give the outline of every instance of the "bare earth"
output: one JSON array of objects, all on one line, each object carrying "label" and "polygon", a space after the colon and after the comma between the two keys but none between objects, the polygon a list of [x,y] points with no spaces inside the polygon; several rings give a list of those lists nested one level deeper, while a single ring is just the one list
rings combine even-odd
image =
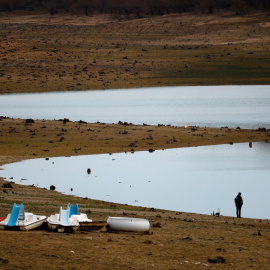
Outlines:
[{"label": "bare earth", "polygon": [[[118,88],[162,85],[219,84],[269,84],[269,62],[270,20],[268,14],[263,13],[237,17],[227,14],[197,16],[193,14],[175,15],[126,21],[120,21],[109,16],[77,17],[58,15],[14,13],[16,14],[0,14],[0,93],[30,92]],[[11,212],[13,202],[24,203],[26,211],[48,216],[58,212],[60,206],[78,202],[81,212],[85,212],[95,221],[103,221],[108,216],[127,216],[148,218],[151,224],[150,234],[143,235],[132,233],[109,233],[104,229],[99,232],[55,233],[43,228],[27,232],[9,231],[0,231],[0,269],[208,269],[268,269],[270,264],[270,229],[269,220],[241,219],[231,217],[204,215],[181,212],[181,204],[178,212],[129,206],[77,197],[35,187],[12,184],[13,188],[6,188],[2,186],[13,179],[0,179],[0,218]],[[35,120],[32,124],[23,119],[13,119],[2,117],[0,121],[0,165],[31,158],[137,151],[216,144],[247,142],[268,141],[270,130],[249,130],[221,128],[182,127],[135,125],[125,123],[113,124]],[[223,263],[211,263],[207,260],[223,257]]]},{"label": "bare earth", "polygon": [[96,15],[91,17],[60,14],[52,16],[45,14],[18,12],[0,14],[0,93],[80,90],[93,89],[135,88],[135,87],[183,85],[270,84],[270,17],[268,13],[253,13],[243,16],[235,16],[231,13],[223,13],[207,15],[195,14],[170,15],[123,21],[110,15]]}]

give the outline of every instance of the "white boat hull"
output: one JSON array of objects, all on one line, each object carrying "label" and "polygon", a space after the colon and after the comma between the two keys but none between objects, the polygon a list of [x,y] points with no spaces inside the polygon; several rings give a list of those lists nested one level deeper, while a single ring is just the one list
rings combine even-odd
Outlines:
[{"label": "white boat hull", "polygon": [[107,227],[109,231],[116,231],[135,232],[148,232],[150,228],[150,224],[148,220],[146,219],[137,218],[117,217],[108,217],[106,221],[107,221]]},{"label": "white boat hull", "polygon": [[1,222],[0,223],[0,229],[3,230],[7,228],[13,228],[18,229],[24,231],[26,231],[34,229],[42,225],[45,220],[46,220],[46,216],[44,216],[34,215],[33,213],[29,213],[25,212],[25,219],[23,220],[18,220],[14,226],[10,227],[8,225],[9,219],[10,221],[11,214],[8,215],[6,219]]},{"label": "white boat hull", "polygon": [[40,227],[43,223],[45,221],[46,217],[44,219],[31,224],[19,226],[19,229],[23,231],[26,231],[34,229]]},{"label": "white boat hull", "polygon": [[63,223],[61,223],[61,219],[59,214],[51,215],[47,220],[49,229],[52,230],[56,230],[59,232],[64,232],[65,230],[72,229],[73,233],[74,232],[78,231],[80,226],[80,222],[92,222],[92,220],[87,218],[87,215],[82,213],[82,214],[77,215],[73,215],[69,218],[68,218],[67,222]]}]

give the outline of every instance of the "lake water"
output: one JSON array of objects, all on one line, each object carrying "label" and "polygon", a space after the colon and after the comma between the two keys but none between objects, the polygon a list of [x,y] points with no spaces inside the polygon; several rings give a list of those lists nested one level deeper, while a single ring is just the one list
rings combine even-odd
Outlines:
[{"label": "lake water", "polygon": [[[221,215],[228,216],[235,216],[234,198],[238,192],[242,192],[244,203],[242,210],[242,217],[270,219],[270,214],[269,210],[270,200],[269,192],[270,188],[270,143],[254,143],[251,149],[247,143],[241,144],[209,146],[165,150],[156,151],[152,153],[146,152],[125,153],[108,155],[109,154],[82,156],[31,160],[5,165],[0,172],[0,176],[8,178],[14,177],[12,181],[17,183],[49,188],[53,183],[60,192],[107,201],[186,212],[209,214],[220,209]],[[87,174],[87,168],[91,168],[91,174]]]},{"label": "lake water", "polygon": [[[131,154],[98,155],[66,158],[41,159],[6,165],[4,171],[0,171],[0,175],[9,178],[14,176],[14,181],[23,184],[32,184],[48,188],[52,184],[56,185],[58,190],[65,193],[70,193],[70,188],[74,189],[73,194],[94,199],[180,211],[210,214],[220,208],[221,214],[231,216],[235,214],[233,199],[238,192],[242,192],[244,199],[243,216],[257,218],[270,218],[268,208],[270,201],[268,193],[269,189],[269,144],[261,143],[255,143],[251,149],[245,144],[189,148],[161,151],[156,151],[151,154],[147,152],[138,152]],[[270,128],[270,86],[202,86],[149,88],[99,91],[68,92],[36,94],[14,94],[0,95],[0,115],[17,118],[50,119],[69,118],[72,122],[81,120],[92,122],[116,123],[120,120],[137,124],[167,124],[179,126],[187,125],[214,127],[227,126],[231,128],[241,127],[255,129],[261,127]],[[86,171],[90,167],[92,172],[89,176]]]},{"label": "lake water", "polygon": [[14,94],[0,95],[0,116],[5,116],[17,118],[50,119],[59,119],[68,118],[73,121],[83,120],[89,122],[117,123],[119,120],[129,122],[136,124],[169,124],[178,126],[182,126],[186,124],[191,125],[213,127],[218,127],[227,126],[231,128],[241,127],[255,129],[261,127],[270,128],[270,86],[206,86],[172,87],[150,88],[115,90],[97,91],[69,92],[37,94]]}]

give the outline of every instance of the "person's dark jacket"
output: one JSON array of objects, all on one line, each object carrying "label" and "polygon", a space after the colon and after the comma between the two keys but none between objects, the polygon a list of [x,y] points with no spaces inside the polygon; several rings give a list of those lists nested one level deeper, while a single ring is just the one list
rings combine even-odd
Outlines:
[{"label": "person's dark jacket", "polygon": [[242,207],[243,203],[243,200],[241,195],[237,195],[237,197],[235,199],[235,203],[236,207]]}]

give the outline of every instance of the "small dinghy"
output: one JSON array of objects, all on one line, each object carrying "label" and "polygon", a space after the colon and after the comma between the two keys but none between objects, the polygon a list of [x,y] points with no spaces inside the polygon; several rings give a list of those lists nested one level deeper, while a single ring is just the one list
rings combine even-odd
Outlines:
[{"label": "small dinghy", "polygon": [[23,204],[19,205],[15,203],[14,203],[11,214],[8,214],[8,215],[5,219],[0,222],[0,229],[11,229],[26,230],[30,230],[38,227],[41,226],[46,219],[46,216],[34,215],[36,214],[25,212],[24,206]]},{"label": "small dinghy", "polygon": [[91,222],[93,221],[90,219],[88,219],[87,215],[83,213],[79,214],[78,204],[76,203],[73,207],[69,202],[67,209],[62,209],[64,208],[60,207],[60,213],[58,214],[51,215],[47,220],[49,229],[52,230],[56,230],[59,232],[64,232],[65,230],[72,229],[73,233],[79,230],[80,223]]},{"label": "small dinghy", "polygon": [[107,230],[110,231],[114,231],[133,232],[137,232],[144,233],[148,232],[150,228],[150,224],[148,220],[146,219],[138,218],[118,217],[107,217]]}]

